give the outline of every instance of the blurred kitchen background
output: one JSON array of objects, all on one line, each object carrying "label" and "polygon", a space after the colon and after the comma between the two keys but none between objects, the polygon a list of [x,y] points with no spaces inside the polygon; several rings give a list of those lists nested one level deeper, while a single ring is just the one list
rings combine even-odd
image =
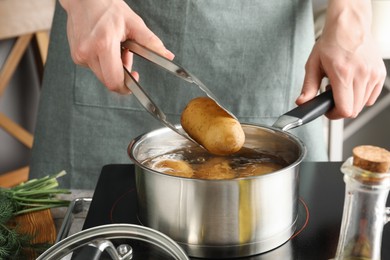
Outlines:
[{"label": "blurred kitchen background", "polygon": [[[40,86],[42,71],[42,65],[45,61],[49,36],[50,26],[54,8],[55,0],[42,0],[38,1],[22,0],[2,0],[0,4],[0,137],[0,178],[11,171],[11,177],[17,181],[18,176],[27,176],[30,153],[40,90]],[[388,76],[380,98],[374,106],[364,110],[355,120],[338,120],[330,122],[324,118],[326,125],[324,132],[328,140],[330,161],[342,161],[351,155],[351,149],[355,146],[363,144],[375,145],[390,149],[390,77]],[[390,74],[390,0],[373,0],[373,28],[374,34],[380,44],[382,53],[386,64],[388,74]],[[324,16],[327,0],[313,0],[313,10],[316,27],[315,35],[319,36],[323,23]],[[20,137],[23,141],[19,141],[10,134]]]}]

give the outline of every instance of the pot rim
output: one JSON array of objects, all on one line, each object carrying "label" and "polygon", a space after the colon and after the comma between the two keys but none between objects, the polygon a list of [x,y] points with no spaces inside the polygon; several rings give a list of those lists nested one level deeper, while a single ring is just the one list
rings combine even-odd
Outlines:
[{"label": "pot rim", "polygon": [[[274,134],[281,134],[287,136],[288,139],[292,139],[297,145],[300,149],[300,154],[298,158],[293,162],[287,166],[281,169],[269,173],[258,175],[253,176],[241,177],[230,179],[204,179],[192,178],[188,177],[176,176],[169,174],[157,171],[144,165],[138,160],[135,157],[133,153],[134,149],[139,143],[139,141],[144,139],[158,131],[167,130],[171,130],[167,127],[162,127],[140,135],[132,140],[128,146],[127,151],[128,155],[134,164],[139,167],[148,172],[152,173],[182,180],[190,181],[205,182],[227,182],[247,180],[265,178],[275,174],[282,174],[286,170],[296,167],[302,162],[306,155],[307,149],[304,143],[296,136],[290,133],[274,127],[261,124],[245,123],[241,123],[242,126],[256,127],[260,127],[275,132]],[[179,139],[182,136],[178,135]],[[175,127],[181,127],[180,125]]]}]

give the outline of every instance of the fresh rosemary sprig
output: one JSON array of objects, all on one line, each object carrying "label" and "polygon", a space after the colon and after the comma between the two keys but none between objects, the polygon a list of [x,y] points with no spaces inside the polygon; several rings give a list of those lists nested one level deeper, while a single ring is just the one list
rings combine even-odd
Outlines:
[{"label": "fresh rosemary sprig", "polygon": [[66,174],[64,170],[61,172],[52,176],[48,176],[38,179],[33,179],[12,188],[0,188],[0,259],[8,259],[11,257],[17,257],[21,253],[23,248],[34,248],[28,240],[31,240],[31,236],[24,234],[20,234],[17,227],[12,228],[7,225],[13,216],[56,207],[66,207],[70,204],[68,200],[57,199],[55,195],[62,194],[68,194],[71,192],[66,189],[58,189],[58,178]]}]

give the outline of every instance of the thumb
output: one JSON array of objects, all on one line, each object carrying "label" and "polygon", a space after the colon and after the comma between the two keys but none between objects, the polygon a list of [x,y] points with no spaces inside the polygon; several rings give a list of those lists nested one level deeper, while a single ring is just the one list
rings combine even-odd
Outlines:
[{"label": "thumb", "polygon": [[300,105],[312,99],[317,95],[323,76],[324,75],[320,66],[319,59],[316,55],[312,53],[308,60],[306,64],[306,71],[304,80],[303,85],[300,96],[295,101],[297,105]]}]

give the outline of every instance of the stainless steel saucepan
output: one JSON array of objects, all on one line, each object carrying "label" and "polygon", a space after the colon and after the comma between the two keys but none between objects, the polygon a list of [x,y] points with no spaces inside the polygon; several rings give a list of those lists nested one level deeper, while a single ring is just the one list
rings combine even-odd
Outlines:
[{"label": "stainless steel saucepan", "polygon": [[191,142],[167,128],[162,128],[137,137],[130,144],[128,148],[129,156],[136,166],[136,180],[138,211],[138,217],[142,224],[157,230],[172,238],[191,256],[213,258],[248,256],[265,252],[275,248],[288,241],[295,231],[298,214],[299,172],[300,165],[305,156],[306,150],[305,145],[296,137],[285,130],[304,124],[323,114],[333,106],[333,100],[331,92],[326,92],[313,100],[281,116],[272,127],[262,125],[242,124],[246,137],[245,147],[261,150],[274,155],[280,156],[289,164],[285,168],[268,174],[257,176],[225,180],[208,180],[179,177],[168,175],[146,167],[142,162],[156,156],[171,152],[183,147],[191,147]]}]

